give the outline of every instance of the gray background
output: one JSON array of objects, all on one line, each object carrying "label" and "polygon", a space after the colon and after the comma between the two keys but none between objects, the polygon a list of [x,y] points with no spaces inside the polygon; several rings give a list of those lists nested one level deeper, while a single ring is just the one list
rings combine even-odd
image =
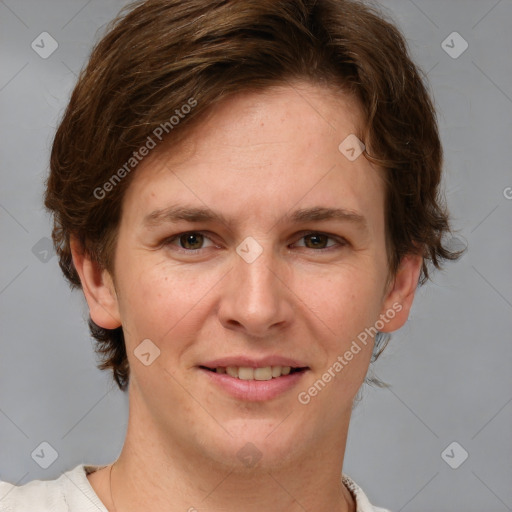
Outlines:
[{"label": "gray background", "polygon": [[[381,3],[406,35],[414,58],[427,74],[437,107],[446,160],[445,192],[459,237],[470,245],[462,260],[435,274],[434,281],[419,290],[409,322],[394,337],[376,367],[378,376],[393,386],[388,390],[364,387],[363,400],[355,409],[351,425],[344,471],[364,488],[373,502],[396,511],[512,511],[512,273],[511,269],[512,157],[512,0],[387,0]],[[116,458],[122,446],[127,418],[127,399],[96,366],[92,343],[85,322],[87,311],[81,292],[71,292],[61,275],[57,260],[47,245],[51,227],[41,200],[53,132],[80,69],[106,24],[126,2],[119,0],[0,0],[0,38],[1,177],[0,200],[1,237],[0,296],[1,320],[0,385],[0,479],[22,484],[36,478],[51,479],[80,463],[107,464]],[[30,46],[43,31],[48,31],[60,46],[44,60]],[[455,30],[470,44],[458,58],[451,58],[441,44]],[[42,469],[31,455],[46,440],[59,455],[48,469]],[[459,444],[444,459],[440,454],[455,440]],[[456,470],[449,467],[461,462],[465,450],[470,455]],[[447,44],[459,50],[461,41],[448,39]]]}]

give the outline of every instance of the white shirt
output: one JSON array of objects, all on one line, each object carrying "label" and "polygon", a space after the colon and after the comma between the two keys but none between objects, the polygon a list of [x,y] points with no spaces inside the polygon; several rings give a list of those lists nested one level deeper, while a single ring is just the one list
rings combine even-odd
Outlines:
[{"label": "white shirt", "polygon": [[[106,466],[96,466],[80,464],[73,469],[63,474],[55,480],[35,480],[21,486],[16,486],[6,482],[0,482],[0,512],[109,512],[97,496],[89,482],[86,475]],[[342,481],[349,490],[355,499],[357,512],[390,512],[385,509],[372,506],[363,491],[348,476],[342,475]]]}]

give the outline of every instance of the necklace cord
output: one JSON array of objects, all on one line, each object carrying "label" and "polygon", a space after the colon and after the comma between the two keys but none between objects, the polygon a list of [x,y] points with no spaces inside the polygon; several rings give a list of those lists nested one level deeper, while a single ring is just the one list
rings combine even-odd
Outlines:
[{"label": "necklace cord", "polygon": [[109,477],[110,498],[112,503],[113,508],[113,512],[116,512],[116,508],[113,497],[112,490],[112,472],[115,461],[111,466],[110,468]]}]

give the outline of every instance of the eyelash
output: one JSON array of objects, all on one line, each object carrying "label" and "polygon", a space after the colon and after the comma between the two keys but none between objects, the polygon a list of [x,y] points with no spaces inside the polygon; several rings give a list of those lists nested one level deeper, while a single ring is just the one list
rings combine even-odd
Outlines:
[{"label": "eyelash", "polygon": [[[328,240],[336,241],[338,245],[334,245],[318,249],[303,247],[304,248],[316,252],[325,252],[341,248],[350,244],[346,239],[318,231],[305,231],[298,233],[301,235],[299,240],[311,235],[319,235],[328,237]],[[214,243],[207,234],[207,232],[201,231],[188,231],[176,234],[169,238],[165,239],[162,243],[163,246],[169,246],[173,245],[179,252],[190,254],[196,254],[204,248],[196,249],[187,249],[176,246],[172,243],[184,235],[195,234],[200,234],[209,240]]]}]

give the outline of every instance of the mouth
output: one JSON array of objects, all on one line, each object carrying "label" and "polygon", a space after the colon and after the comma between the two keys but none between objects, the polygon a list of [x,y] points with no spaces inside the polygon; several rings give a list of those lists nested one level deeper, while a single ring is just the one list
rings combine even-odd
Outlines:
[{"label": "mouth", "polygon": [[301,373],[306,371],[308,367],[275,366],[255,367],[257,368],[242,366],[222,366],[214,367],[200,366],[200,368],[218,374],[225,374],[231,377],[247,381],[267,381],[281,378],[296,373]]},{"label": "mouth", "polygon": [[219,390],[238,401],[251,402],[265,402],[282,397],[290,396],[291,391],[297,388],[310,368],[305,366],[297,366],[273,365],[263,366],[267,361],[259,364],[254,361],[246,361],[253,366],[234,366],[232,361],[218,361],[195,367],[208,379],[214,388]]},{"label": "mouth", "polygon": [[300,383],[304,381],[305,375],[312,370],[305,363],[307,359],[299,359],[285,355],[273,354],[260,354],[256,355],[242,354],[233,355],[202,361],[196,367],[203,376],[212,385],[212,389],[221,391],[223,395],[227,395],[239,401],[262,402],[280,398],[289,399],[293,390],[299,387]]}]

